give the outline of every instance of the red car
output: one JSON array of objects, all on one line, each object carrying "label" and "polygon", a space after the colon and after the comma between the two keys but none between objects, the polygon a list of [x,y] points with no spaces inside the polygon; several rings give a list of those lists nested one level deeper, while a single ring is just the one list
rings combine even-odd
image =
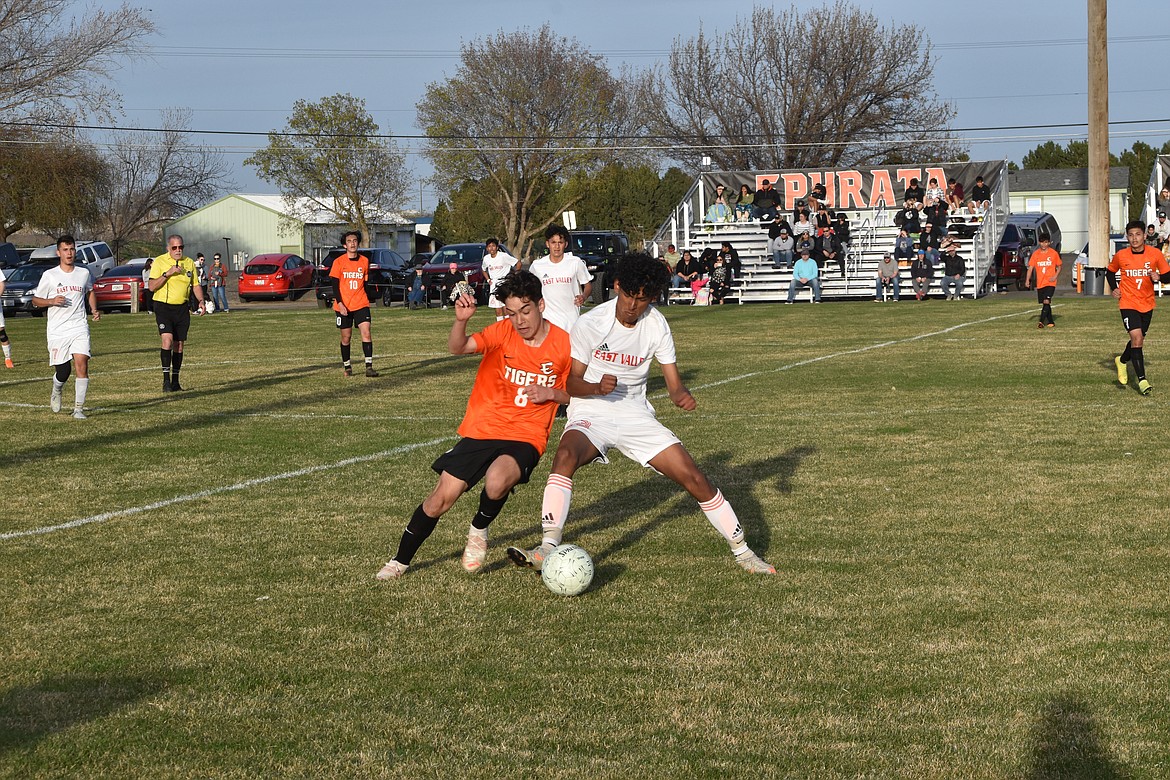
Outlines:
[{"label": "red car", "polygon": [[139,312],[148,310],[148,301],[150,296],[143,278],[144,274],[149,267],[150,259],[143,258],[133,260],[108,270],[94,282],[93,288],[98,309],[104,312],[119,309],[131,310],[131,296],[132,282],[138,281]]},{"label": "red car", "polygon": [[244,268],[239,278],[238,293],[241,301],[247,302],[257,299],[277,299],[286,298],[291,301],[305,292],[313,288],[315,266],[298,256],[290,254],[263,254],[254,256]]}]

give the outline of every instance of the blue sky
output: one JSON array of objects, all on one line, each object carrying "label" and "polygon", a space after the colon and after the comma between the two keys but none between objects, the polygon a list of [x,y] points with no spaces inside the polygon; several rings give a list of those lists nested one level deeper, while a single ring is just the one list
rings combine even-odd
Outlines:
[{"label": "blue sky", "polygon": [[[550,24],[612,62],[644,66],[664,57],[675,38],[729,28],[738,14],[750,14],[751,2],[667,2],[537,2],[533,0],[417,2],[408,4],[367,0],[314,4],[253,0],[155,1],[146,5],[159,30],[145,58],[127,63],[113,75],[125,108],[118,124],[156,126],[160,108],[189,108],[195,129],[264,132],[283,127],[293,102],[345,91],[363,98],[384,132],[416,134],[414,107],[428,84],[455,72],[460,43],[497,31]],[[974,131],[969,128],[1084,122],[1087,115],[1086,0],[960,0],[956,2],[881,1],[857,4],[891,23],[913,22],[925,28],[935,48],[935,89],[958,109],[955,123],[975,159],[1016,159],[1042,141],[1081,137],[1082,129]],[[1111,120],[1170,119],[1170,84],[1165,55],[1170,39],[1164,3],[1114,0],[1109,3]],[[214,136],[209,141],[224,147],[241,192],[274,192],[241,163],[264,139],[258,136]],[[1170,121],[1113,128],[1111,146],[1116,152],[1140,138],[1156,146],[1170,138]],[[436,196],[423,181],[429,170],[416,141],[401,141],[417,180],[407,206],[434,207]]]}]

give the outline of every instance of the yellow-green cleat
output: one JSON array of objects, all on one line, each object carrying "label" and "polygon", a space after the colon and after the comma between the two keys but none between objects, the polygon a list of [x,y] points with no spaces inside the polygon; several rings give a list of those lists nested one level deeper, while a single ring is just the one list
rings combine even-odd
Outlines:
[{"label": "yellow-green cleat", "polygon": [[1141,379],[1138,383],[1138,391],[1143,395],[1149,395],[1152,389],[1152,387],[1149,382],[1145,379]]},{"label": "yellow-green cleat", "polygon": [[1127,385],[1128,381],[1128,369],[1127,364],[1122,361],[1120,356],[1115,356],[1115,366],[1116,366],[1118,382],[1122,385]]}]

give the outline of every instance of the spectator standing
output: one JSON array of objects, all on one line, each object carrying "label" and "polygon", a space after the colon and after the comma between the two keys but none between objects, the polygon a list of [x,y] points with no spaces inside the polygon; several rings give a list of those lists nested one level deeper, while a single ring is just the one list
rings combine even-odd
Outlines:
[{"label": "spectator standing", "polygon": [[851,233],[850,222],[845,211],[836,211],[833,216],[833,227],[842,249],[844,255],[848,254],[851,237]]},{"label": "spectator standing", "polygon": [[710,304],[723,304],[726,296],[730,290],[732,275],[730,254],[721,251],[716,257],[709,278]]},{"label": "spectator standing", "polygon": [[1060,255],[1051,247],[1049,234],[1043,232],[1038,235],[1039,247],[1032,252],[1027,264],[1025,287],[1031,289],[1034,277],[1038,301],[1042,306],[1037,328],[1055,327],[1051,307],[1051,300],[1055,293],[1058,277],[1062,263]]},{"label": "spectator standing", "polygon": [[366,290],[366,284],[369,278],[369,261],[367,257],[358,253],[361,234],[354,229],[343,234],[345,253],[334,260],[329,273],[332,282],[336,325],[340,332],[340,351],[343,367],[343,376],[349,377],[353,376],[351,361],[351,343],[353,326],[358,326],[364,356],[366,377],[378,377],[379,373],[373,367],[373,351],[371,329],[371,312]]},{"label": "spectator standing", "polygon": [[48,309],[46,316],[46,339],[51,365],[54,369],[50,399],[50,407],[54,414],[61,411],[63,386],[70,374],[71,365],[76,367],[75,394],[72,418],[83,420],[87,418],[83,411],[88,387],[88,361],[91,355],[89,327],[86,317],[86,303],[91,309],[93,322],[100,321],[100,314],[93,291],[93,277],[89,270],[75,265],[76,243],[70,234],[59,236],[57,242],[58,266],[44,271],[31,299],[33,306]]},{"label": "spectator standing", "polygon": [[[195,263],[196,283],[200,288],[203,294],[201,301],[208,301],[207,290],[205,255],[200,251],[196,256]],[[204,313],[197,309],[195,296],[191,296],[188,302],[192,313],[200,314]]]},{"label": "spectator standing", "polygon": [[934,275],[934,265],[924,250],[918,249],[911,266],[912,287],[915,293],[916,300],[920,301],[927,297]]},{"label": "spectator standing", "polygon": [[507,275],[520,266],[520,261],[506,252],[500,250],[499,240],[495,238],[489,238],[485,243],[485,253],[480,267],[488,281],[490,291],[488,301],[489,307],[494,311],[497,321],[504,319],[503,312],[503,303],[494,294],[495,289]]},{"label": "spectator standing", "polygon": [[1128,382],[1128,363],[1132,362],[1138,381],[1138,391],[1147,396],[1152,388],[1145,375],[1144,356],[1144,338],[1150,326],[1155,303],[1154,282],[1170,283],[1170,266],[1160,251],[1145,245],[1145,231],[1141,220],[1133,220],[1126,225],[1126,235],[1129,245],[1116,253],[1106,268],[1106,276],[1112,288],[1112,296],[1118,300],[1123,325],[1130,337],[1122,355],[1115,357],[1118,380],[1124,387]]},{"label": "spectator standing", "polygon": [[[944,275],[941,286],[947,300],[957,300],[961,299],[965,282],[965,261],[957,252],[957,244],[951,243],[943,255]],[[954,290],[948,293],[948,289]]]},{"label": "spectator standing", "polygon": [[763,179],[761,187],[754,195],[753,203],[761,222],[770,222],[776,219],[780,201],[779,193],[773,187],[770,179]]},{"label": "spectator standing", "polygon": [[183,360],[183,349],[189,330],[191,313],[187,302],[193,293],[198,302],[197,311],[203,311],[202,288],[195,283],[197,277],[194,262],[183,254],[184,245],[182,236],[175,234],[167,237],[167,253],[154,258],[151,263],[148,287],[153,296],[153,306],[160,337],[160,356],[163,378],[163,392],[177,392],[185,390],[180,383],[179,376]]},{"label": "spectator standing", "polygon": [[226,313],[230,313],[226,291],[227,273],[219,253],[214,253],[213,262],[207,273],[208,283],[212,297],[212,301],[216,310]]},{"label": "spectator standing", "polygon": [[581,305],[590,296],[592,289],[592,277],[583,261],[571,253],[565,251],[570,243],[570,232],[562,225],[553,224],[546,229],[545,236],[549,253],[533,262],[530,270],[540,278],[543,284],[544,318],[566,331],[570,332],[579,315]]},{"label": "spectator standing", "polygon": [[899,266],[895,258],[888,251],[879,262],[875,290],[875,301],[884,301],[883,291],[887,289],[892,291],[894,302],[898,301],[900,297],[900,291]]},{"label": "spectator standing", "polygon": [[458,283],[467,281],[466,276],[458,270],[458,262],[450,262],[448,268],[447,272],[440,277],[439,295],[442,309],[447,309],[447,304],[448,300],[454,301],[452,295]]},{"label": "spectator standing", "polygon": [[797,288],[811,287],[813,291],[813,297],[814,303],[819,303],[821,295],[821,285],[819,277],[819,270],[816,262],[811,258],[810,253],[807,249],[802,249],[800,258],[794,265],[792,278],[787,295],[786,304],[794,304]]},{"label": "spectator standing", "polygon": [[[10,369],[14,368],[14,364],[12,360],[12,355],[10,341],[6,331],[6,325],[2,307],[0,307],[0,348],[2,348],[5,367]],[[2,293],[5,287],[5,275],[3,269],[0,267],[0,293]]]},{"label": "spectator standing", "polygon": [[662,257],[672,270],[677,265],[681,258],[680,254],[677,250],[676,246],[672,243],[667,246],[666,251]]}]

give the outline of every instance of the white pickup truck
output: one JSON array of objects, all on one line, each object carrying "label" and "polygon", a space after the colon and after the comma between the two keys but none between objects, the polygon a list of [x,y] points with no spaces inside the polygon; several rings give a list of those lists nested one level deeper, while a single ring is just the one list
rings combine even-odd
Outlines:
[{"label": "white pickup truck", "polygon": [[[91,273],[92,277],[96,280],[116,264],[116,260],[107,242],[81,242],[76,245],[76,264],[85,266]],[[30,260],[53,260],[57,259],[56,244],[35,249],[30,256]]]}]

